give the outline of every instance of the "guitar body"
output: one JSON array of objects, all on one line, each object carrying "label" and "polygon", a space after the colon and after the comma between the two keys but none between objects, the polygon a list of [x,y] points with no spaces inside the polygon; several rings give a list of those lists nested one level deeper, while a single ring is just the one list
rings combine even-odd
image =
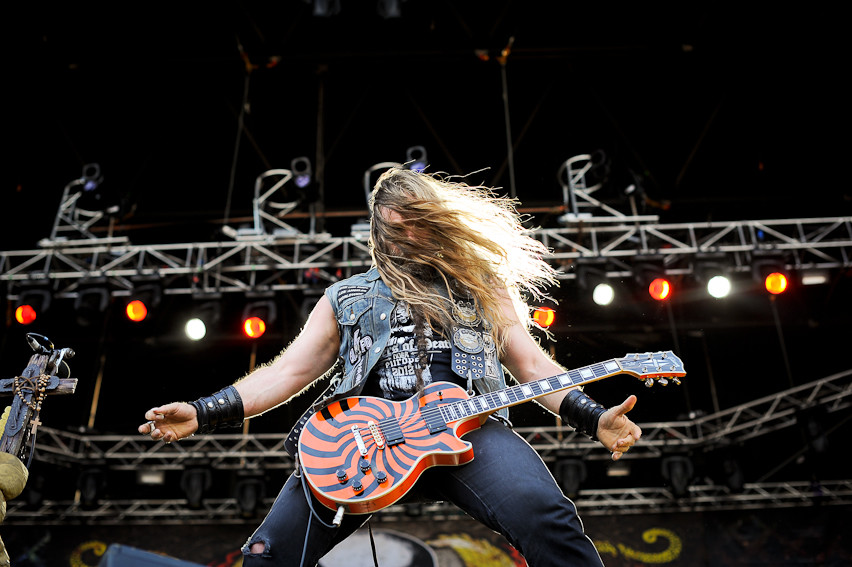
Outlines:
[{"label": "guitar body", "polygon": [[623,373],[634,375],[650,386],[657,382],[666,385],[671,377],[676,384],[685,374],[682,361],[670,350],[653,353],[637,353],[597,363],[553,376],[506,387],[496,391],[470,397],[462,387],[446,382],[433,383],[425,388],[422,395],[400,402],[371,397],[352,397],[333,402],[306,420],[299,436],[298,453],[303,473],[312,492],[323,505],[338,512],[335,522],[346,512],[361,514],[376,512],[400,500],[414,485],[422,473],[430,467],[463,465],[473,459],[473,446],[461,439],[464,434],[479,427],[495,411],[553,393]]},{"label": "guitar body", "polygon": [[433,417],[439,406],[468,399],[466,391],[457,385],[439,381],[426,387],[422,396],[415,396],[401,403],[374,397],[353,397],[337,401],[311,416],[300,435],[299,456],[303,473],[313,493],[322,504],[334,510],[341,506],[349,513],[362,514],[375,512],[396,502],[409,492],[423,471],[431,467],[460,465],[473,460],[473,447],[459,437],[479,427],[488,415],[476,415],[449,423],[441,422],[444,426],[442,430]]}]

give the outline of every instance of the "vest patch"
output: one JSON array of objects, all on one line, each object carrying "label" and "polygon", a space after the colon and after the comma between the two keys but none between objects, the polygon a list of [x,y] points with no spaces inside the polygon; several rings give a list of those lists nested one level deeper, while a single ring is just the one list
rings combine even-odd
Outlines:
[{"label": "vest patch", "polygon": [[350,300],[350,299],[364,295],[370,290],[370,286],[345,285],[340,287],[337,294],[338,302],[342,304]]}]

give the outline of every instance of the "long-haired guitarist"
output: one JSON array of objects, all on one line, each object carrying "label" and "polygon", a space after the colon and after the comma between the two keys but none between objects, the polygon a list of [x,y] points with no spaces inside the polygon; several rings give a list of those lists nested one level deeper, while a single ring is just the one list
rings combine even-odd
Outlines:
[{"label": "long-haired guitarist", "polygon": [[[139,431],[155,440],[172,442],[219,427],[233,425],[283,404],[337,367],[330,390],[313,406],[317,412],[351,396],[370,396],[392,400],[409,400],[434,382],[452,382],[472,394],[498,392],[507,385],[507,370],[516,381],[525,383],[565,372],[529,333],[529,310],[524,298],[541,298],[556,279],[552,267],[543,260],[544,246],[525,232],[513,200],[499,197],[487,188],[401,168],[391,168],[379,178],[371,194],[371,247],[374,266],[367,272],[331,285],[316,305],[301,333],[277,358],[217,393],[190,403],[172,403],[148,410]],[[601,565],[601,559],[584,530],[573,503],[563,493],[536,451],[512,430],[504,415],[497,413],[463,436],[473,447],[473,459],[457,466],[435,466],[422,471],[405,498],[452,502],[474,518],[505,536],[532,567]],[[315,565],[324,554],[367,521],[369,514],[339,514],[314,498],[298,469],[287,481],[265,519],[243,547],[244,565]],[[626,415],[637,401],[634,395],[610,410],[602,407],[576,388],[537,397],[537,401],[576,429],[600,441],[616,460],[640,438],[641,430]],[[291,442],[299,439],[299,424],[290,435]]]}]

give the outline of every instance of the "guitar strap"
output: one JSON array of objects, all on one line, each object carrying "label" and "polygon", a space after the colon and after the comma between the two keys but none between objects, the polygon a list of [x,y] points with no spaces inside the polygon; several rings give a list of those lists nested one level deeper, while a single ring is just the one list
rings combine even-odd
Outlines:
[{"label": "guitar strap", "polygon": [[340,374],[332,378],[330,384],[318,398],[316,402],[312,403],[297,421],[290,431],[284,443],[284,448],[290,456],[296,458],[298,467],[298,444],[301,433],[305,425],[312,415],[322,408],[325,404],[325,400],[332,395],[339,381]]}]

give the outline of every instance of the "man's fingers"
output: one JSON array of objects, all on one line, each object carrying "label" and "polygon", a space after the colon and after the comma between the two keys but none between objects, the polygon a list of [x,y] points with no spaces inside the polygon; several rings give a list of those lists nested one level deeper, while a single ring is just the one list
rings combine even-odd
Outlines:
[{"label": "man's fingers", "polygon": [[637,397],[634,395],[630,395],[618,408],[618,412],[623,415],[627,413],[632,410],[637,402]]}]

